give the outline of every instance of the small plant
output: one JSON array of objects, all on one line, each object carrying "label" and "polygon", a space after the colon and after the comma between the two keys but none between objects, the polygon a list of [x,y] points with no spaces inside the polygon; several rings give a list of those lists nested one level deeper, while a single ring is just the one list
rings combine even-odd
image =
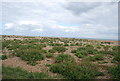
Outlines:
[{"label": "small plant", "polygon": [[112,74],[112,78],[114,79],[118,79],[119,81],[120,77],[120,65],[119,64],[116,66],[108,68],[108,72]]},{"label": "small plant", "polygon": [[104,73],[102,72],[98,72],[97,74],[96,72],[96,76],[104,76]]},{"label": "small plant", "polygon": [[74,58],[70,55],[66,54],[61,54],[57,56],[55,62],[58,63],[66,62],[73,63],[75,62]]},{"label": "small plant", "polygon": [[54,72],[52,73],[57,73],[61,74],[65,77],[69,79],[93,79],[96,75],[98,72],[98,68],[94,65],[90,63],[83,63],[79,65],[72,64],[74,65],[67,63],[59,63],[61,64],[53,65],[51,66],[50,71]]},{"label": "small plant", "polygon": [[51,64],[47,64],[44,66],[49,67],[51,66]]},{"label": "small plant", "polygon": [[7,59],[7,56],[6,55],[2,55],[1,54],[0,59],[3,60]]},{"label": "small plant", "polygon": [[57,51],[53,49],[51,49],[47,52],[54,53]]},{"label": "small plant", "polygon": [[103,55],[101,54],[100,54],[93,56],[89,56],[87,59],[91,61],[102,60],[103,60]]},{"label": "small plant", "polygon": [[84,49],[84,52],[82,49],[81,51],[77,51],[77,53],[75,53],[76,56],[80,58],[81,58],[87,55],[87,53]]},{"label": "small plant", "polygon": [[48,58],[54,57],[53,56],[53,54],[49,53],[45,56]]},{"label": "small plant", "polygon": [[78,51],[76,50],[71,50],[71,53],[76,53]]},{"label": "small plant", "polygon": [[66,51],[67,49],[64,47],[54,47],[52,48],[60,53],[61,51],[62,53]]},{"label": "small plant", "polygon": [[29,61],[26,63],[31,65],[34,66],[37,64],[36,61]]}]

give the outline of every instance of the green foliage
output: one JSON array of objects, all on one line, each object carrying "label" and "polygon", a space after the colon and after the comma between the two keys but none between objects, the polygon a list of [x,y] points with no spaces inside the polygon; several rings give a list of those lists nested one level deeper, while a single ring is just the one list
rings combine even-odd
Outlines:
[{"label": "green foliage", "polygon": [[67,49],[64,47],[54,47],[52,48],[60,53],[62,52],[62,53],[66,51]]},{"label": "green foliage", "polygon": [[70,45],[66,43],[65,45],[64,43],[64,46],[68,46]]},{"label": "green foliage", "polygon": [[102,57],[105,55],[102,54],[98,54],[94,56],[90,56],[85,59],[87,59],[91,61],[101,60],[105,59]]},{"label": "green foliage", "polygon": [[120,62],[120,53],[115,53],[114,56],[113,60]]},{"label": "green foliage", "polygon": [[76,53],[78,51],[74,49],[75,50],[71,50],[71,53]]},{"label": "green foliage", "polygon": [[74,58],[70,55],[66,54],[61,54],[57,56],[55,60],[56,63],[63,63],[64,62],[75,63],[75,62]]},{"label": "green foliage", "polygon": [[55,49],[51,49],[47,52],[54,53],[57,51]]},{"label": "green foliage", "polygon": [[44,66],[49,67],[51,66],[51,64],[47,64]]},{"label": "green foliage", "polygon": [[61,74],[65,77],[69,79],[93,79],[98,71],[97,67],[94,65],[90,63],[83,63],[79,65],[72,65],[68,63],[60,63],[62,64],[53,65],[50,69],[50,71],[54,72],[52,73],[57,73]]},{"label": "green foliage", "polygon": [[37,64],[36,61],[29,61],[26,63],[31,65],[34,66]]},{"label": "green foliage", "polygon": [[87,52],[84,50],[80,50],[82,51],[77,51],[77,53],[75,53],[76,56],[80,58],[81,58],[87,55]]},{"label": "green foliage", "polygon": [[104,73],[102,72],[98,72],[97,74],[96,72],[96,76],[104,76]]},{"label": "green foliage", "polygon": [[44,58],[43,54],[41,54],[38,50],[32,49],[33,50],[29,49],[25,49],[27,50],[16,50],[16,54],[15,55],[19,57],[23,60],[28,61],[32,61],[43,60]]},{"label": "green foliage", "polygon": [[45,73],[39,72],[40,73],[36,72],[28,72],[24,70],[23,70],[20,68],[19,67],[15,68],[5,67],[3,65],[2,70],[2,78],[5,79],[43,79],[48,77],[49,76]]},{"label": "green foliage", "polygon": [[41,53],[47,53],[47,50],[41,50]]},{"label": "green foliage", "polygon": [[6,55],[2,55],[1,54],[0,59],[3,60],[7,59],[7,56]]},{"label": "green foliage", "polygon": [[53,57],[53,54],[49,53],[45,55],[47,56],[45,57],[49,58]]},{"label": "green foliage", "polygon": [[113,79],[117,79],[120,80],[120,65],[119,65],[112,67],[108,68],[109,73],[111,73]]}]

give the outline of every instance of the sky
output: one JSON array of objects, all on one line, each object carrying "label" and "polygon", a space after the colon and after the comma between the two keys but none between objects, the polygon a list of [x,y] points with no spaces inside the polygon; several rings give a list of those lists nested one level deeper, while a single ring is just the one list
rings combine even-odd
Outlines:
[{"label": "sky", "polygon": [[0,34],[5,35],[16,35],[35,36],[40,36],[59,37],[65,37],[84,38],[103,39],[110,39],[117,40],[118,38],[118,3],[116,2],[69,2],[65,0],[43,0],[45,1],[37,2],[2,2],[2,6],[1,6],[0,10],[2,13],[0,12],[0,16],[2,16],[2,22],[0,19],[0,30],[2,27],[2,31]]}]

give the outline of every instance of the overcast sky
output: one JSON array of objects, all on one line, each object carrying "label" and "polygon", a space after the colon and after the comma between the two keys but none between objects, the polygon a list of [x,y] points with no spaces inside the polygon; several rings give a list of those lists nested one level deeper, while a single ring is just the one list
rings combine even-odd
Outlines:
[{"label": "overcast sky", "polygon": [[0,29],[2,26],[3,32],[2,30],[2,34],[11,35],[20,35],[39,36],[44,36],[63,37],[72,37],[87,38],[106,39],[117,39],[118,37],[118,3],[116,2],[67,2],[64,0],[58,0],[60,1],[52,0],[44,0],[41,2],[3,2],[2,5],[2,13],[1,12],[0,15],[2,14],[2,21],[0,23]]}]

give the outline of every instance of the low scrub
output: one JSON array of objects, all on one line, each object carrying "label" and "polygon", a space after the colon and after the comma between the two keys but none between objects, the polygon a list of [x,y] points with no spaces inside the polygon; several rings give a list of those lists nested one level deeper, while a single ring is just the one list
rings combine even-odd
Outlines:
[{"label": "low scrub", "polygon": [[50,71],[52,71],[54,73],[58,73],[69,79],[92,79],[96,76],[98,72],[98,68],[94,65],[90,63],[83,63],[79,65],[75,65],[75,64],[72,65],[68,63],[60,63],[62,64],[52,65],[51,69],[50,67]]},{"label": "low scrub", "polygon": [[64,47],[54,47],[52,48],[60,53],[62,53],[66,51],[67,49]]},{"label": "low scrub", "polygon": [[[116,65],[118,66],[111,67],[108,69],[109,73],[111,73],[113,79],[116,79],[120,80],[120,65]],[[117,81],[118,80],[116,80],[116,81]]]},{"label": "low scrub", "polygon": [[49,53],[45,55],[47,56],[45,57],[50,58],[54,56],[54,54],[50,53]]},{"label": "low scrub", "polygon": [[44,58],[43,54],[42,54],[37,50],[31,49],[33,50],[29,49],[25,49],[27,50],[16,50],[16,54],[15,55],[19,57],[23,60],[28,61],[34,61],[43,60]]},{"label": "low scrub", "polygon": [[0,59],[3,60],[7,59],[7,56],[6,55],[2,55],[1,54]]},{"label": "low scrub", "polygon": [[56,63],[61,63],[66,62],[71,63],[75,63],[75,62],[74,58],[70,55],[66,54],[61,54],[57,56],[55,60]]},{"label": "low scrub", "polygon": [[103,55],[104,56],[103,54],[97,54],[99,55],[91,56],[90,56],[85,59],[87,59],[91,61],[102,60],[104,59]]}]

